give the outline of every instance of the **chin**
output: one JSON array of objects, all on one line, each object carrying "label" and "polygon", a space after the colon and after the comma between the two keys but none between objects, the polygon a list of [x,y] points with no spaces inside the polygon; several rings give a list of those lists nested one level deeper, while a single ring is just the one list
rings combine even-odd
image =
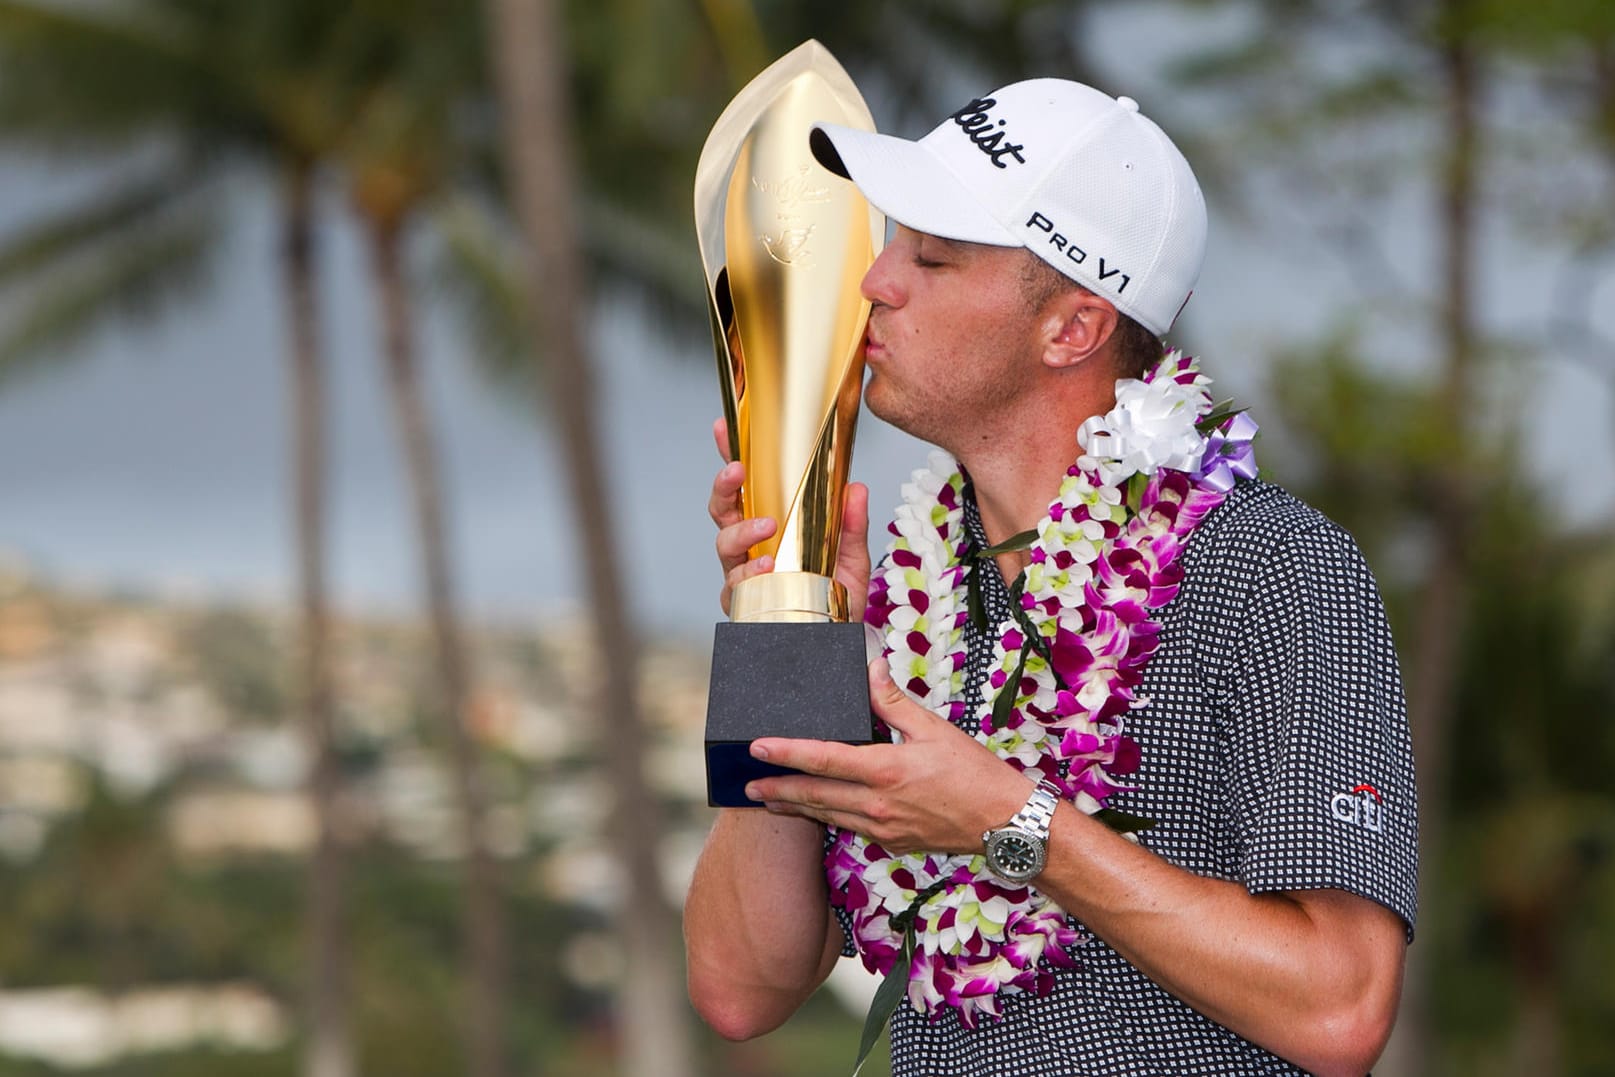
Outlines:
[{"label": "chin", "polygon": [[865,409],[873,416],[889,424],[902,428],[906,428],[901,419],[901,414],[891,406],[891,401],[878,380],[872,379],[865,388],[863,396]]},{"label": "chin", "polygon": [[880,383],[878,375],[871,375],[864,387],[862,396],[864,407],[871,413],[880,418],[884,418],[880,401],[882,394],[879,387]]},{"label": "chin", "polygon": [[870,415],[888,425],[920,440],[935,444],[931,431],[923,424],[913,421],[915,417],[911,413],[885,405],[878,400],[872,400],[866,397],[866,410]]}]

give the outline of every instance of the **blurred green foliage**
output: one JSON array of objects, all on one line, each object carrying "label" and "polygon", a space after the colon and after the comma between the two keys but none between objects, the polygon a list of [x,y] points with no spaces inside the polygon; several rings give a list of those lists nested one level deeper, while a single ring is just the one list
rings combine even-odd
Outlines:
[{"label": "blurred green foliage", "polygon": [[1468,450],[1487,477],[1466,589],[1469,611],[1460,653],[1457,735],[1451,747],[1450,847],[1443,858],[1420,865],[1435,878],[1433,907],[1421,907],[1418,939],[1433,969],[1434,1031],[1441,1074],[1513,1073],[1523,1037],[1554,1042],[1552,1074],[1608,1074],[1615,1059],[1615,981],[1606,974],[1615,952],[1615,754],[1615,632],[1606,613],[1615,575],[1615,545],[1608,525],[1565,529],[1506,430],[1493,430],[1465,449],[1434,439],[1423,420],[1430,388],[1405,375],[1377,374],[1338,339],[1316,352],[1293,355],[1277,366],[1271,387],[1283,426],[1263,445],[1264,473],[1308,498],[1353,532],[1377,567],[1396,638],[1405,641],[1418,614],[1424,571],[1408,562],[1409,550],[1430,527],[1428,490],[1437,461]]}]

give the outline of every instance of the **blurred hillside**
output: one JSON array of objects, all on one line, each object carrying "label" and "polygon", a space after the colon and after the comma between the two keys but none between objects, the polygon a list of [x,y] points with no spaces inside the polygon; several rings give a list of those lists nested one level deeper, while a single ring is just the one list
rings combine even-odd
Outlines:
[{"label": "blurred hillside", "polygon": [[[12,562],[0,576],[0,923],[0,1074],[285,1074],[295,1069],[302,880],[316,831],[306,785],[307,751],[291,718],[287,673],[292,619],[283,612],[62,591],[37,583]],[[608,1002],[623,960],[607,922],[621,885],[601,837],[610,797],[575,715],[598,672],[575,626],[479,628],[473,640],[481,675],[472,726],[491,763],[490,843],[509,871],[518,1038],[525,1072],[589,1074],[609,1065],[613,1035]],[[368,1073],[439,1075],[458,1071],[452,1012],[457,844],[450,790],[434,725],[419,712],[423,631],[413,620],[338,618],[332,640],[342,700],[343,837],[353,859],[361,1057]],[[646,654],[653,775],[667,835],[662,851],[668,899],[677,903],[708,822],[699,735],[705,707],[705,656],[671,647]],[[852,1015],[828,1002],[814,1012],[846,1030],[829,1038],[827,1054],[787,1063],[789,1043],[748,1051],[707,1043],[740,1073],[818,1073],[855,1029]]]}]

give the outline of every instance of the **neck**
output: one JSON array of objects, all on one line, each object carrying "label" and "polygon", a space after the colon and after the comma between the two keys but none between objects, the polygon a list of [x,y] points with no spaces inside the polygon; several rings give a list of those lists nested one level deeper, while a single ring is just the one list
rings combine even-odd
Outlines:
[{"label": "neck", "polygon": [[[1037,526],[1055,497],[1068,470],[1081,451],[1076,438],[1077,430],[1088,417],[1107,412],[1114,404],[1114,383],[1107,380],[1080,394],[1047,400],[1043,405],[1023,411],[1011,429],[980,432],[954,453],[970,475],[988,544],[1000,544],[1016,534]],[[1017,549],[995,558],[1006,581],[1012,580],[1030,561],[1030,551]]]}]

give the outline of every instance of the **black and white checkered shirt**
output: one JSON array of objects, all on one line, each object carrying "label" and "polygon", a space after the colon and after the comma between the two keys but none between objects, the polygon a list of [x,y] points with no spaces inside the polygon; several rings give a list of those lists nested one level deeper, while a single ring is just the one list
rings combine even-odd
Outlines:
[{"label": "black and white checkered shirt", "polygon": [[[1411,751],[1397,662],[1374,580],[1349,534],[1272,484],[1244,482],[1196,529],[1182,557],[1186,577],[1175,599],[1157,615],[1163,630],[1143,683],[1149,706],[1130,714],[1128,730],[1142,748],[1142,768],[1129,779],[1137,791],[1114,796],[1111,806],[1158,821],[1142,838],[1142,845],[1195,874],[1239,881],[1252,893],[1337,888],[1376,900],[1414,924],[1416,877],[1416,802]],[[1051,995],[1004,997],[1004,1020],[966,1030],[951,1009],[935,1022],[901,1004],[891,1023],[893,1077],[1162,1077],[1183,1074],[1294,1074],[1302,1071],[1188,1008],[1095,937],[1072,948],[1080,968],[1060,971]],[[966,698],[975,699],[991,657],[992,635],[970,628]],[[998,572],[983,572],[989,620],[1008,616],[1008,596]],[[964,517],[978,545],[986,544],[973,500]]]}]

